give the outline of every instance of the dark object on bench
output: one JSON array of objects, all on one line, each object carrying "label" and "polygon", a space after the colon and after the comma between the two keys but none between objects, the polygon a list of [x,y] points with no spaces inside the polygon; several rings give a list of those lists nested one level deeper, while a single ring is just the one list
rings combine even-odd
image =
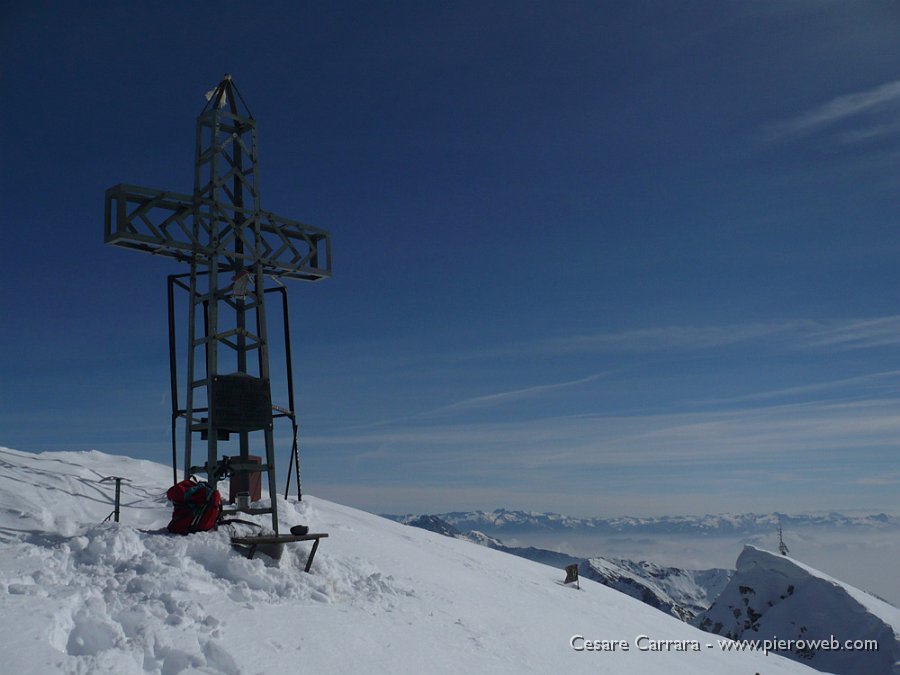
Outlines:
[{"label": "dark object on bench", "polygon": [[314,534],[296,535],[272,535],[250,536],[243,537],[239,536],[233,537],[231,539],[232,544],[242,548],[247,547],[247,558],[252,559],[259,545],[280,545],[293,542],[314,540],[313,546],[309,554],[305,567],[305,572],[309,572],[319,544],[319,539],[328,537],[328,533],[312,533]]}]

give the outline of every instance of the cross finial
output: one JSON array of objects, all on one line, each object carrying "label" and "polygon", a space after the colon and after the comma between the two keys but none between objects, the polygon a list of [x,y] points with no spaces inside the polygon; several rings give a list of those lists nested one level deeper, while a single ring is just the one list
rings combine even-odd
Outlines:
[{"label": "cross finial", "polygon": [[252,114],[243,98],[237,88],[230,73],[225,73],[222,79],[213,90],[207,91],[205,95],[207,103],[203,110],[204,113],[212,103],[216,109],[222,109],[227,105],[232,113],[237,114],[236,98],[240,100],[246,111],[246,116],[251,119],[253,118]]}]

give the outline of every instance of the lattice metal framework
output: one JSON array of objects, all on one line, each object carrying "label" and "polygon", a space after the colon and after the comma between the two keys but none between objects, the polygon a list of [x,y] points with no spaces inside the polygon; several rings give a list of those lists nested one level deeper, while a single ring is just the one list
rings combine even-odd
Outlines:
[{"label": "lattice metal framework", "polygon": [[[227,464],[219,455],[219,443],[237,433],[241,459],[227,463],[236,472],[266,471],[272,508],[260,509],[238,504],[238,511],[272,514],[273,529],[279,533],[275,500],[275,465],[273,414],[292,418],[295,441],[290,461],[300,461],[296,454],[296,424],[291,379],[288,371],[290,408],[272,405],[265,306],[266,276],[316,281],[332,276],[329,232],[260,209],[256,122],[228,74],[208,96],[208,103],[197,119],[193,196],[123,184],[113,186],[106,191],[105,243],[172,258],[190,264],[190,274],[169,276],[170,324],[170,364],[173,375],[173,463],[177,463],[174,438],[177,418],[185,419],[184,474],[205,473],[214,486]],[[173,329],[173,284],[188,291],[188,336],[185,408],[177,406]],[[251,436],[265,443],[265,462],[261,465],[249,463]],[[191,452],[197,434],[206,445],[206,463],[195,467]]]}]

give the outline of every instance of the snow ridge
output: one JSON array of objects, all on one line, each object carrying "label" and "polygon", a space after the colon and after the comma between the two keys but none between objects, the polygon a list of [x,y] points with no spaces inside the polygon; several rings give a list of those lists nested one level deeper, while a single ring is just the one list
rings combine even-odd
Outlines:
[{"label": "snow ridge", "polygon": [[706,610],[725,587],[733,573],[728,569],[691,570],[671,567],[663,567],[647,561],[634,561],[594,557],[581,564],[579,571],[581,576],[594,579],[684,621],[689,621]]},{"label": "snow ridge", "polygon": [[[818,669],[839,674],[893,675],[900,667],[900,610],[874,597],[794,560],[747,545],[737,560],[737,571],[727,586],[709,609],[694,619],[694,624],[706,630],[734,639],[779,639],[796,641],[778,654],[809,663]],[[878,651],[870,651],[810,647],[806,640],[829,640],[833,637],[843,646],[846,641],[877,640]]]}]

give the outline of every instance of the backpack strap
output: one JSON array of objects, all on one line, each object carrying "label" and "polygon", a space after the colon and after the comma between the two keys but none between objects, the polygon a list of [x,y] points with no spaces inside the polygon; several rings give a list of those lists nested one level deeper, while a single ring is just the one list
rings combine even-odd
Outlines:
[{"label": "backpack strap", "polygon": [[[195,530],[210,504],[214,499],[216,492],[207,482],[200,482],[191,490],[195,491],[201,488],[205,488],[207,491],[206,498],[201,506],[197,509],[191,524],[191,529]],[[219,513],[217,517],[217,523],[221,516],[222,509],[220,504],[219,509]]]}]

